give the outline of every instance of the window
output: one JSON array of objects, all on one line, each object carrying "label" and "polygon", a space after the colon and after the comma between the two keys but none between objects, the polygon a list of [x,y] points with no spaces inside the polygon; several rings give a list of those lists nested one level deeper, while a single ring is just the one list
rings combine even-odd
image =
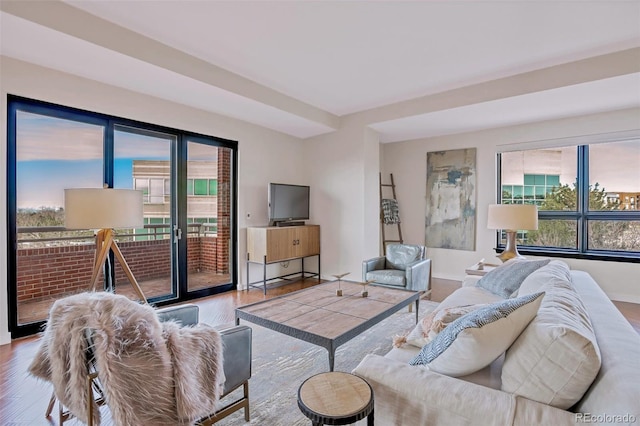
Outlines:
[{"label": "window", "polygon": [[[534,254],[553,253],[575,257],[596,258],[612,258],[640,260],[640,210],[638,204],[640,200],[640,139],[634,137],[616,141],[548,148],[504,152],[499,154],[500,197],[499,202],[506,204],[536,204],[539,211],[539,229],[517,232],[520,251]],[[504,234],[499,234],[499,246],[505,246]]]},{"label": "window", "polygon": [[[136,189],[142,192],[144,226],[114,230],[122,249],[142,257],[145,261],[131,267],[149,302],[160,305],[235,289],[237,281],[237,142],[165,127],[19,97],[7,94],[7,221],[8,293],[9,329],[15,338],[40,331],[49,309],[56,299],[85,290],[91,278],[91,268],[77,268],[95,256],[94,230],[69,230],[64,227],[64,189],[78,187]],[[109,263],[103,271],[103,286],[114,286],[122,295],[135,297],[122,270]]]}]

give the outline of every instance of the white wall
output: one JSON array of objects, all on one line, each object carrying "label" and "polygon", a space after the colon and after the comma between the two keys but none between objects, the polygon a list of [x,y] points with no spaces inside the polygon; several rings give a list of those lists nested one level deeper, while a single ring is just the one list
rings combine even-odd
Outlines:
[{"label": "white wall", "polygon": [[312,188],[313,222],[321,225],[322,276],[331,279],[332,274],[351,272],[345,279],[352,280],[361,280],[361,260],[378,255],[379,245],[379,212],[378,195],[379,145],[377,133],[364,127],[361,123],[352,121],[334,133],[312,138],[305,141],[307,163]]},{"label": "white wall", "polygon": [[[426,195],[426,152],[474,147],[477,147],[477,206],[476,251],[468,251],[428,248],[428,255],[433,261],[433,275],[442,278],[459,280],[463,278],[465,267],[473,264],[482,258],[491,263],[495,263],[495,232],[486,228],[487,207],[496,201],[496,145],[502,145],[636,129],[640,127],[640,109],[628,109],[614,112],[469,133],[387,144],[383,144],[383,175],[394,173],[405,242],[424,244]],[[564,259],[572,268],[584,270],[591,273],[611,299],[640,303],[640,283],[636,277],[640,276],[640,264],[569,259]]]},{"label": "white wall", "polygon": [[[6,95],[12,94],[54,103],[200,133],[239,141],[239,248],[239,274],[241,283],[245,281],[246,226],[267,225],[267,186],[269,182],[308,184],[307,164],[301,160],[304,156],[304,145],[299,139],[237,120],[103,84],[5,57],[0,57],[0,87],[2,123],[0,130],[0,168],[0,221],[6,224]],[[9,342],[7,300],[7,262],[5,251],[7,244],[6,225],[0,229],[0,245],[3,254],[0,258],[0,344]]]}]

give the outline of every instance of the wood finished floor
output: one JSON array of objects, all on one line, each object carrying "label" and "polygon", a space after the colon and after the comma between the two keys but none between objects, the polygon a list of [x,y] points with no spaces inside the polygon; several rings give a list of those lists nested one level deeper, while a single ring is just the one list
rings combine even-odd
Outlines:
[{"label": "wood finished floor", "polygon": [[[0,346],[0,425],[23,426],[58,425],[57,417],[45,420],[44,414],[52,389],[49,383],[36,381],[27,375],[26,370],[39,345],[38,337],[32,336],[15,340],[9,344]],[[269,288],[266,297],[260,289],[232,292],[205,298],[192,302],[200,307],[201,321],[214,325],[234,325],[234,309],[239,306],[267,299],[296,290],[313,286],[318,283],[318,279],[308,279]],[[431,300],[440,302],[461,285],[459,282],[434,278]],[[636,330],[640,335],[640,305],[622,302],[613,302]],[[103,425],[111,425],[108,413],[105,413]],[[78,421],[72,420],[65,423],[65,425],[78,425]]]}]

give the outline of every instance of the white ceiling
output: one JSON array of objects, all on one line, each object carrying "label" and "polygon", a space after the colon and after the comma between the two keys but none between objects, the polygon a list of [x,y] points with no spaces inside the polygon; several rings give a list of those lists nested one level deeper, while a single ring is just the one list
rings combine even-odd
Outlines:
[{"label": "white ceiling", "polygon": [[[1,51],[4,55],[240,119],[304,138],[337,129],[340,117],[413,99],[535,70],[640,46],[640,1],[548,1],[544,0],[460,1],[111,1],[25,2],[14,10],[2,0]],[[375,120],[370,126],[379,131],[384,142],[396,141],[640,106],[640,73],[635,73],[452,108]],[[118,37],[131,37],[125,28],[162,44],[153,45],[158,54],[131,51]],[[162,63],[161,53],[172,53],[175,49],[185,53],[191,68]],[[80,29],[72,6],[115,24],[104,27],[92,16],[81,17],[88,27],[93,22],[94,31]],[[68,19],[58,21],[24,5],[59,8]]]}]

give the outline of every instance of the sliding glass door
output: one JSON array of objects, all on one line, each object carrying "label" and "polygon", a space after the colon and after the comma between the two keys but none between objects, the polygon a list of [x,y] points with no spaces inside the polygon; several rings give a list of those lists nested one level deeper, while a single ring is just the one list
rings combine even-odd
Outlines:
[{"label": "sliding glass door", "polygon": [[234,245],[231,238],[232,198],[231,186],[234,167],[234,153],[232,149],[220,146],[211,141],[191,136],[186,139],[186,194],[185,213],[187,236],[183,241],[186,245],[187,259],[186,278],[182,281],[187,284],[186,291],[190,294],[196,295],[214,289],[223,290],[231,287],[233,282],[231,273]]},{"label": "sliding glass door", "polygon": [[[113,180],[115,188],[141,190],[143,195],[144,229],[135,229],[132,233],[116,232],[123,240],[119,244],[128,263],[146,298],[153,300],[159,300],[178,297],[175,273],[175,250],[173,224],[177,222],[175,201],[172,190],[175,186],[175,155],[177,140],[176,135],[146,130],[137,127],[117,125],[114,131],[114,147]],[[116,291],[135,299],[136,295],[124,272],[116,264],[114,280]]]},{"label": "sliding glass door", "polygon": [[89,279],[83,279],[83,273],[91,274],[93,250],[84,250],[94,237],[92,231],[67,231],[64,227],[64,189],[74,187],[89,187],[100,188],[103,184],[103,141],[105,127],[95,122],[82,121],[83,117],[66,114],[48,115],[33,109],[17,111],[15,116],[16,142],[9,153],[16,159],[9,166],[9,186],[14,186],[13,196],[7,200],[16,204],[7,212],[14,232],[14,278],[11,288],[13,322],[18,326],[40,322],[46,318],[50,306],[59,298],[75,293],[87,290]]},{"label": "sliding glass door", "polygon": [[[144,224],[140,229],[115,229],[114,237],[149,303],[160,305],[209,295],[237,288],[236,219],[237,142],[232,141],[21,98],[9,96],[8,110],[7,195],[10,330],[14,338],[39,331],[53,302],[62,297],[88,290],[96,250],[94,230],[67,230],[64,225],[64,188],[102,188],[136,189],[142,191]],[[99,277],[105,288],[114,288],[115,292],[137,299],[127,278],[111,253]]]}]

